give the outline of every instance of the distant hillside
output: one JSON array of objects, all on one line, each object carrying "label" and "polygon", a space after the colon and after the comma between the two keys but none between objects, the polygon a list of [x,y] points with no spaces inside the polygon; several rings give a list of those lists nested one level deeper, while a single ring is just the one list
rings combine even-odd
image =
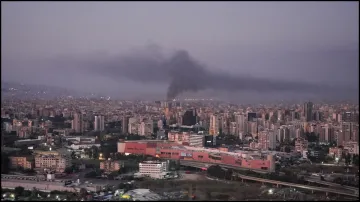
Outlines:
[{"label": "distant hillside", "polygon": [[51,98],[69,96],[77,97],[82,96],[86,96],[86,94],[72,90],[64,89],[65,88],[56,87],[41,85],[34,85],[24,84],[12,82],[1,82],[1,89],[2,97],[10,97],[10,96],[18,98]]}]

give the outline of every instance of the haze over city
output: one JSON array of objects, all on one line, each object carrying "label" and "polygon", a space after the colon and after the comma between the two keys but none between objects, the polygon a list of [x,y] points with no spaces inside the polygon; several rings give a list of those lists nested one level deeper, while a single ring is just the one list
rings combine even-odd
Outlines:
[{"label": "haze over city", "polygon": [[71,2],[3,2],[2,7],[2,80],[61,87],[74,90],[101,93],[118,98],[126,98],[133,97],[162,99],[189,96],[199,96],[252,101],[280,99],[323,99],[357,99],[358,95],[359,35],[358,2],[188,2],[89,2],[85,3]]},{"label": "haze over city", "polygon": [[1,201],[318,201],[359,201],[359,6],[358,2],[98,2],[2,2],[1,113]]}]

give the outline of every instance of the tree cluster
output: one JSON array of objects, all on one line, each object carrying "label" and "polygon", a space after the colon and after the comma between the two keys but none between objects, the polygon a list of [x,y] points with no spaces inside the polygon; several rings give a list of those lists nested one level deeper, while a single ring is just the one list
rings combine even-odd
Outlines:
[{"label": "tree cluster", "polygon": [[233,173],[234,172],[230,169],[225,170],[218,165],[212,165],[214,166],[210,166],[207,170],[207,172],[208,176],[213,177],[220,179],[232,180],[231,179]]}]

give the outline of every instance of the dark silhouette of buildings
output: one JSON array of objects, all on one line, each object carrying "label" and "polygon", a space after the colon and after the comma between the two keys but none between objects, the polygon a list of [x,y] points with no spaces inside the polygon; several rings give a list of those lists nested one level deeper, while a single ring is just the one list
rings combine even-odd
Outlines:
[{"label": "dark silhouette of buildings", "polygon": [[188,110],[184,113],[182,121],[182,125],[191,126],[196,124],[197,122],[197,114],[195,109],[192,109]]},{"label": "dark silhouette of buildings", "polygon": [[251,122],[255,122],[257,117],[257,114],[253,112],[249,112],[248,115],[248,121]]}]

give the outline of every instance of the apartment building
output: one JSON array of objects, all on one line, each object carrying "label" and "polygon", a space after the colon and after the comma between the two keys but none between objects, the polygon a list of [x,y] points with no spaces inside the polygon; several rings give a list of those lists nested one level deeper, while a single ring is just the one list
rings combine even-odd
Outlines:
[{"label": "apartment building", "polygon": [[328,155],[332,157],[340,159],[342,158],[343,150],[342,148],[336,147],[333,147],[329,148],[329,153]]},{"label": "apartment building", "polygon": [[168,137],[169,141],[173,141],[179,144],[191,146],[196,147],[203,147],[205,142],[205,136],[201,134],[198,134],[190,132],[180,132],[172,131],[168,133]]},{"label": "apartment building", "polygon": [[166,162],[154,161],[145,161],[141,163],[139,163],[139,173],[143,176],[147,176],[153,178],[164,178],[165,175],[168,170],[168,166]]},{"label": "apartment building", "polygon": [[303,152],[308,150],[308,142],[305,138],[299,137],[301,138],[297,138],[297,140],[295,142],[295,151],[298,152],[303,153]]},{"label": "apartment building", "polygon": [[348,153],[358,155],[359,153],[359,146],[358,142],[348,141],[349,142],[345,142],[344,145],[344,150]]},{"label": "apartment building", "polygon": [[259,132],[258,137],[258,144],[259,142],[258,148],[260,148],[264,150],[272,149],[273,151],[276,147],[276,133],[275,135],[274,131],[267,130]]},{"label": "apartment building", "polygon": [[48,169],[52,171],[60,172],[64,172],[66,168],[71,166],[71,157],[69,153],[65,152],[60,152],[56,151],[52,152],[50,151],[48,152],[36,152],[35,157],[35,168],[40,169]]},{"label": "apartment building", "polygon": [[100,164],[100,169],[107,173],[112,173],[110,172],[118,171],[123,167],[123,163],[119,161],[115,161],[108,160],[104,161],[101,161]]},{"label": "apartment building", "polygon": [[13,156],[9,157],[10,164],[10,168],[15,169],[18,167],[21,167],[25,169],[33,169],[35,167],[34,160],[35,159],[30,156],[28,157],[22,156]]}]

